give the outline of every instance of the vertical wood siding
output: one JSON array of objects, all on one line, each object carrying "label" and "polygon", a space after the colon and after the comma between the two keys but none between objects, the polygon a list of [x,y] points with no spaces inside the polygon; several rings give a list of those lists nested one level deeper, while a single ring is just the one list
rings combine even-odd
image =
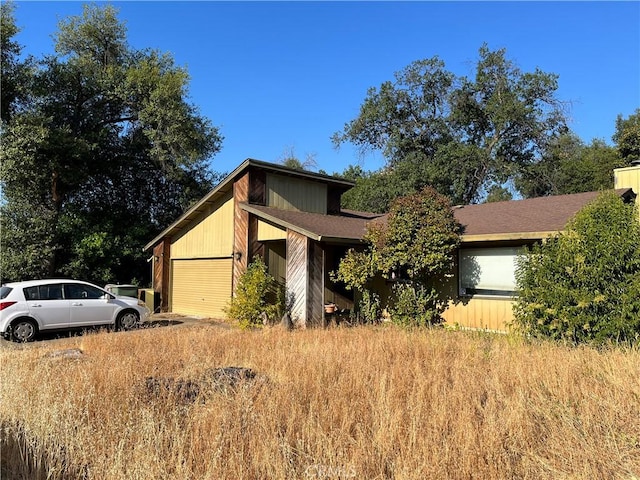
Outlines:
[{"label": "vertical wood siding", "polygon": [[305,236],[292,231],[288,229],[287,236],[286,252],[287,258],[287,293],[293,296],[292,320],[302,326],[306,326],[307,304],[307,278],[308,266],[307,262],[308,250],[308,240]]},{"label": "vertical wood siding", "polygon": [[446,323],[466,328],[491,330],[496,331],[508,331],[508,324],[514,319],[512,310],[513,302],[509,297],[482,297],[478,296],[468,297],[459,297],[459,282],[458,259],[456,255],[456,264],[450,277],[439,286],[449,298],[456,298],[457,302],[450,302],[448,307],[442,315]]},{"label": "vertical wood siding", "polygon": [[170,276],[171,248],[171,244],[169,238],[164,238],[159,244],[154,247],[153,252],[153,286],[154,292],[160,296],[160,308],[162,312],[168,311],[169,307]]},{"label": "vertical wood siding", "polygon": [[273,207],[286,210],[293,210],[327,214],[327,187],[325,184],[271,174],[267,174],[266,183],[267,206]]},{"label": "vertical wood siding", "polygon": [[250,174],[249,202],[249,203],[261,205],[266,205],[266,173],[262,170],[252,170]]},{"label": "vertical wood siding", "polygon": [[[625,168],[615,169],[614,172],[615,188],[632,188],[637,197],[635,201],[636,205],[640,205],[640,166],[634,166]],[[640,217],[640,207],[637,207],[638,214]]]},{"label": "vertical wood siding", "polygon": [[184,234],[174,239],[171,246],[172,258],[200,258],[230,256],[233,250],[233,201],[230,194],[223,199],[213,205],[209,211],[204,213]]},{"label": "vertical wood siding", "polygon": [[443,317],[448,324],[469,328],[484,329],[499,331],[508,331],[508,324],[514,320],[513,309],[513,300],[506,298],[485,298],[473,297],[456,304],[450,304],[449,308],[443,313]]},{"label": "vertical wood siding", "polygon": [[283,285],[286,285],[286,267],[287,264],[286,259],[286,241],[274,241],[267,243],[267,249],[266,262],[269,274],[275,278],[277,282]]},{"label": "vertical wood siding", "polygon": [[341,208],[341,199],[342,191],[337,188],[329,188],[327,195],[327,213],[331,215],[336,215],[340,214]]}]

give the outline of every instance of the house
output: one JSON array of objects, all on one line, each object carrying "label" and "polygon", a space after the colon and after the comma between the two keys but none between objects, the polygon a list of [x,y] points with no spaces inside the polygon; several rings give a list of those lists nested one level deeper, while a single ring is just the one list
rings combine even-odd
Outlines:
[{"label": "house", "polygon": [[[580,193],[455,207],[454,215],[463,227],[463,231],[455,271],[447,285],[449,297],[455,299],[443,314],[445,322],[471,328],[505,331],[514,318],[512,309],[516,286],[515,274],[517,257],[529,246],[564,230],[566,224],[578,211],[597,197],[600,192]],[[627,187],[614,190],[626,202],[633,202],[636,196],[632,188]],[[640,182],[635,185],[636,190],[640,186]]]},{"label": "house", "polygon": [[272,275],[286,285],[288,293],[293,299],[292,318],[301,326],[318,325],[324,321],[324,303],[335,303],[345,310],[353,308],[353,293],[330,281],[329,272],[334,271],[348,248],[361,243],[367,223],[381,215],[340,210],[341,195],[354,186],[352,182],[320,174],[295,170],[248,158],[209,193],[147,245],[144,249],[153,251],[153,288],[156,295],[160,295],[161,310],[200,316],[224,317],[224,310],[241,276],[254,256],[259,255],[264,259]]},{"label": "house", "polygon": [[[324,303],[334,303],[343,309],[353,309],[353,293],[332,282],[328,273],[337,269],[340,260],[349,248],[360,245],[369,221],[384,220],[383,215],[340,209],[341,194],[354,186],[352,182],[321,174],[300,171],[248,158],[208,194],[148,244],[145,248],[153,251],[153,290],[160,298],[161,310],[200,316],[221,317],[239,279],[253,257],[259,254],[265,261],[270,273],[285,286],[293,299],[292,318],[300,327],[324,324]],[[455,298],[443,315],[447,322],[467,327],[504,330],[513,318],[512,308],[515,285],[515,259],[524,247],[561,231],[572,216],[597,196],[598,191],[576,194],[455,207],[454,214],[464,229],[455,271],[446,284],[450,298]],[[640,165],[615,171],[616,191],[625,201],[633,201],[640,188]]]}]

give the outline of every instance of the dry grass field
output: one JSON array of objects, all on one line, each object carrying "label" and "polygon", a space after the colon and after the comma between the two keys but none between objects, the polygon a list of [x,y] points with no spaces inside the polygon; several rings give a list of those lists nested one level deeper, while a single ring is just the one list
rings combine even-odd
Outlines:
[{"label": "dry grass field", "polygon": [[[0,418],[2,429],[2,478],[49,479],[348,479],[640,479],[640,351],[629,349],[599,350],[526,343],[511,337],[439,330],[407,331],[391,327],[363,327],[287,332],[277,329],[252,331],[196,326],[180,328],[159,328],[127,333],[100,333],[23,347],[1,349]],[[203,383],[196,398],[146,391],[147,377],[197,381],[208,369],[229,366],[251,367],[259,376],[235,389],[206,388]],[[73,347],[83,350],[80,359],[51,357],[51,351]]]}]

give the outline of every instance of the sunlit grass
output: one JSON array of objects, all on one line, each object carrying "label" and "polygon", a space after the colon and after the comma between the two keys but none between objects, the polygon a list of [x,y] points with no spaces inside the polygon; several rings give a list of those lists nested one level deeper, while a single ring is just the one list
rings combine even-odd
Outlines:
[{"label": "sunlit grass", "polygon": [[[411,332],[390,327],[366,327],[286,332],[278,329],[248,331],[201,326],[91,335],[65,340],[64,344],[45,342],[23,349],[1,349],[0,417],[3,427],[3,473],[19,478],[184,479],[394,478],[399,479],[612,478],[629,479],[640,476],[640,352],[629,349],[566,348],[548,344],[526,344],[512,337],[437,330]],[[144,394],[145,377],[199,379],[207,369],[225,366],[246,366],[267,379],[230,392],[208,391],[194,403],[182,403],[173,398],[151,398]],[[77,346],[85,353],[80,360],[46,357],[49,351]]]}]

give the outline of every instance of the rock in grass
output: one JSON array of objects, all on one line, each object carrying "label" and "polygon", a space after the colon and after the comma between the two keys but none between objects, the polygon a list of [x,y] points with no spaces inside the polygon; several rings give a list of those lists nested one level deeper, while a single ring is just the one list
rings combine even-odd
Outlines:
[{"label": "rock in grass", "polygon": [[206,370],[203,375],[203,381],[207,383],[209,387],[217,391],[227,392],[229,389],[234,390],[243,385],[246,385],[253,382],[256,377],[256,373],[252,369],[243,367],[223,367],[219,368],[214,368]]},{"label": "rock in grass", "polygon": [[168,399],[178,404],[186,404],[195,402],[198,398],[205,399],[207,392],[213,392],[229,394],[233,394],[240,388],[253,386],[257,381],[264,382],[265,378],[256,374],[252,369],[243,367],[222,367],[207,369],[198,379],[176,379],[172,377],[146,377],[144,385],[142,389],[145,400]]},{"label": "rock in grass", "polygon": [[191,403],[195,401],[200,394],[201,389],[197,383],[190,380],[182,380],[171,377],[148,377],[145,379],[144,390],[147,399],[170,399],[178,403]]}]

